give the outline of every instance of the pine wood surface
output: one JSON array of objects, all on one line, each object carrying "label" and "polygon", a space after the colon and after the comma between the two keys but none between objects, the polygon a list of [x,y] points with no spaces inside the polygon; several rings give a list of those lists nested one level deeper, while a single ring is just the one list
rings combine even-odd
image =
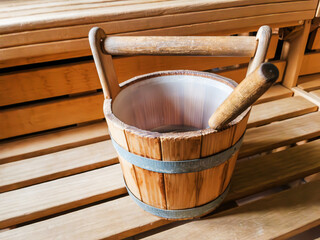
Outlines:
[{"label": "pine wood surface", "polygon": [[304,97],[304,98],[318,106],[320,109],[320,98],[310,92],[307,92],[297,87],[291,89],[293,90],[295,96],[300,96]]},{"label": "pine wood surface", "polygon": [[97,93],[90,95],[70,98],[62,100],[53,100],[48,102],[36,103],[24,106],[17,107],[1,110],[0,115],[0,139],[2,139],[19,135],[45,130],[64,126],[73,125],[71,124],[86,122],[99,119],[103,119],[103,114],[102,107],[103,97],[101,93]]},{"label": "pine wood surface", "polygon": [[113,164],[118,162],[116,153],[112,145],[111,141],[104,141],[95,143],[69,149],[39,156],[1,165],[0,170],[0,192],[8,191],[14,189],[20,188],[42,182],[62,177],[97,168]]},{"label": "pine wood surface", "polygon": [[[109,138],[107,130],[107,125],[103,121],[98,123],[92,124],[67,130],[54,131],[53,133],[48,133],[43,135],[30,137],[24,139],[7,141],[1,143],[0,162],[3,163],[19,160],[29,157],[33,157],[53,152],[87,144],[107,139]],[[279,112],[278,109],[274,108],[275,112],[269,112],[269,109],[261,107],[265,113],[259,112],[259,114],[267,115],[269,114],[274,116],[278,113],[282,117],[282,111]],[[279,88],[274,86],[268,91],[276,90],[277,94],[279,89],[287,89],[285,88]],[[253,111],[250,118],[257,119],[258,117]],[[270,105],[277,105],[277,101],[273,101]],[[255,124],[252,119],[249,124]],[[285,105],[282,107],[290,107]],[[268,119],[271,120],[278,120],[276,119]],[[288,92],[292,95],[291,91]],[[302,102],[306,102],[303,99]],[[285,100],[289,101],[293,100]]]},{"label": "pine wood surface", "polygon": [[[132,235],[168,223],[143,211],[129,198],[125,197],[83,209],[78,211],[6,232],[0,233],[1,237],[12,237],[19,238],[20,234],[26,234],[25,238],[33,233],[33,239],[46,237],[51,238],[61,236],[74,237],[81,233],[83,238],[114,237],[119,238]],[[18,196],[25,193],[28,188],[4,193],[1,201],[8,202],[8,198],[16,200],[10,202],[10,208],[15,209],[14,214],[9,212],[5,207],[2,211],[7,215],[2,214],[4,220],[1,222],[3,226],[17,223],[26,219],[34,219],[60,210],[59,208],[67,209],[91,202],[93,198],[97,201],[102,196],[109,196],[113,194],[121,194],[124,189],[121,180],[120,166],[116,165],[81,174],[29,187],[32,194],[30,198],[37,196],[39,202],[27,201],[21,204]],[[319,140],[266,156],[254,158],[249,161],[242,161],[238,163],[235,171],[228,200],[236,199],[274,186],[278,186],[284,183],[319,171],[320,167],[318,159],[320,153]],[[51,194],[55,195],[56,203],[43,194],[53,188]],[[48,225],[53,226],[54,231],[46,231]],[[77,191],[72,191],[74,184],[79,187]],[[100,179],[105,179],[102,185]],[[82,221],[84,215],[87,221]],[[253,177],[248,179],[248,174]],[[110,179],[118,179],[117,182]],[[89,221],[89,227],[85,227]]]},{"label": "pine wood surface", "polygon": [[0,143],[1,148],[0,155],[0,164],[9,162],[37,156],[50,153],[57,151],[63,150],[74,147],[80,146],[97,142],[104,140],[109,139],[109,135],[107,125],[105,121],[100,122],[96,123],[78,127],[64,129],[59,131],[52,131],[48,133],[26,137],[9,141],[4,141]]},{"label": "pine wood surface", "polygon": [[[290,97],[282,99],[275,101],[271,101],[266,103],[255,105],[252,108],[247,127],[248,128],[256,127],[268,123],[282,120],[294,117],[301,115],[312,112],[317,111],[318,106],[309,101],[302,97],[298,96],[294,97]],[[265,110],[268,109],[268,111]]]},{"label": "pine wood surface", "polygon": [[313,95],[318,99],[320,99],[320,90],[316,90],[309,92]]},{"label": "pine wood surface", "polygon": [[248,108],[261,96],[267,91],[278,78],[279,72],[276,66],[270,63],[264,63],[260,64],[265,60],[263,60],[259,63],[254,61],[257,59],[252,59],[253,64],[248,66],[248,72],[255,64],[259,64],[259,67],[254,71],[248,74],[246,77],[211,115],[208,122],[210,127],[214,129],[221,129],[227,124],[235,119],[244,111]]},{"label": "pine wood surface", "polygon": [[[215,22],[203,23],[180,26],[142,31],[129,34],[131,35],[152,35],[159,36],[164,35],[168,36],[185,35],[212,34],[218,35],[227,34],[231,34],[240,29],[245,29],[245,31],[256,29],[260,26],[266,24],[275,27],[287,26],[287,24],[292,25],[292,22],[299,21],[293,25],[298,25],[302,23],[300,20],[309,19],[313,18],[314,10],[307,10],[309,11],[294,12],[278,14],[273,14],[262,16],[249,17],[237,19],[231,19]],[[3,68],[12,66],[28,64],[65,58],[78,57],[91,55],[87,38],[80,38],[82,39],[66,40],[55,42],[44,43],[13,47],[9,48],[5,48],[1,50],[3,57],[0,62],[0,67]],[[211,29],[215,29],[213,33]]]},{"label": "pine wood surface", "polygon": [[278,99],[285,98],[289,97],[293,95],[293,92],[287,88],[286,88],[279,84],[277,84],[273,86],[256,101],[255,104],[266,103],[264,102],[272,101]]},{"label": "pine wood surface", "polygon": [[320,17],[320,5],[318,5],[316,12],[315,17]]},{"label": "pine wood surface", "polygon": [[[78,63],[63,64],[56,66],[33,68],[26,70],[12,72],[0,75],[0,80],[2,84],[0,86],[0,105],[6,105],[23,102],[58,96],[75,93],[84,92],[101,88],[96,69],[91,60]],[[250,59],[246,57],[241,57],[233,59],[229,57],[203,57],[151,56],[137,56],[125,58],[114,58],[113,60],[119,83],[133,77],[150,72],[164,70],[186,69],[197,70],[206,70],[211,68],[246,63]],[[278,39],[278,35],[273,35],[269,47],[267,58],[273,58],[277,47]]]},{"label": "pine wood surface", "polygon": [[[257,42],[254,36],[207,36],[209,37],[201,36],[149,36],[109,36],[103,42],[103,46],[106,53],[112,55],[181,55],[225,56],[254,57],[257,46]],[[268,40],[271,36],[271,28],[270,33]],[[264,53],[266,53],[266,48],[265,46]]]},{"label": "pine wood surface", "polygon": [[307,47],[312,50],[315,50],[320,49],[320,28],[318,28],[312,32],[309,38]]},{"label": "pine wood surface", "polygon": [[[2,75],[4,83],[0,88],[0,92],[9,94],[0,94],[0,104],[11,104],[25,101],[36,100],[45,97],[54,97],[62,94],[75,93],[81,91],[88,91],[98,87],[96,73],[91,75],[94,67],[89,63],[82,63],[78,66],[71,64],[67,64],[66,67],[61,66],[56,69],[45,68],[40,70],[27,70],[20,73],[13,73]],[[0,134],[1,139],[25,134],[54,128],[97,119],[102,118],[101,112],[98,106],[100,106],[98,96],[91,96],[86,97],[70,98],[65,101],[59,100],[50,101],[37,104],[32,104],[21,107],[15,107],[11,109],[7,109],[0,112],[1,122],[4,130]],[[157,70],[187,68],[198,70],[203,70],[228,64],[236,64],[246,62],[250,59],[246,58],[231,59],[229,58],[210,58],[200,57],[196,58],[170,57],[161,57],[149,58],[145,56],[141,57],[124,58],[115,59],[115,69],[121,82],[135,75]],[[70,117],[66,118],[62,115],[63,119],[59,122],[56,118],[47,118],[54,114],[59,105],[59,111],[66,111],[72,104],[81,105],[84,100],[84,106],[88,106],[90,100],[93,104],[90,108],[90,114],[86,115],[65,113]],[[273,58],[277,44],[277,37],[274,35],[267,57]],[[17,120],[23,116],[33,116],[34,120],[37,124]],[[37,114],[45,108],[47,116]],[[27,82],[25,78],[30,79],[32,76],[32,85]],[[64,77],[60,79],[62,70]],[[36,84],[37,88],[33,88],[34,84]],[[14,128],[8,127],[14,125]],[[33,82],[34,76],[36,80]]]},{"label": "pine wood surface", "polygon": [[284,42],[290,46],[290,47],[286,57],[287,62],[286,69],[286,73],[283,80],[282,84],[287,87],[290,88],[295,87],[297,83],[298,78],[301,73],[301,69],[304,61],[304,57],[305,47],[307,43],[311,25],[311,20],[306,20],[304,24],[300,30],[298,32],[295,38],[292,38]]},{"label": "pine wood surface", "polygon": [[[0,187],[1,191],[19,188],[33,184],[37,182],[57,178],[67,174],[69,175],[90,168],[94,168],[106,164],[114,163],[115,152],[111,146],[111,141],[100,143],[89,144],[90,141],[83,143],[81,139],[99,133],[105,133],[105,135],[101,134],[101,138],[108,138],[106,130],[104,131],[107,127],[105,123],[98,123],[87,126],[77,128],[70,130],[64,130],[66,134],[61,136],[61,132],[56,132],[41,136],[18,141],[14,141],[10,143],[5,143],[1,145],[2,152],[1,167],[1,183]],[[293,111],[290,116],[295,116],[303,111],[314,110],[314,106],[300,97],[294,97],[294,101],[289,98],[259,105],[259,111],[256,111],[254,106],[250,116],[249,124],[255,124],[254,119],[259,119],[259,115],[266,116],[269,114],[274,117],[268,118],[266,123],[279,120],[283,117],[283,111],[290,107],[293,101],[297,106],[301,105],[301,109],[297,111]],[[232,139],[226,138],[224,133],[222,132],[213,136],[204,134],[202,141],[202,157],[213,154],[229,147]],[[84,161],[78,162],[76,156],[81,152],[84,154],[80,158],[92,157],[89,162]],[[34,157],[25,160],[7,164],[2,163],[19,160],[27,157]],[[220,143],[219,145],[212,145],[206,143],[214,140]],[[32,171],[25,172],[24,169],[31,165],[37,168],[32,167]],[[241,130],[238,135],[234,140],[233,145],[241,136]],[[68,162],[63,161],[64,156],[69,156]],[[127,133],[128,142],[131,135]],[[233,127],[227,131],[235,131]],[[50,165],[51,173],[47,170]],[[66,148],[71,148],[68,150],[60,151]],[[22,169],[18,174],[17,169]],[[198,199],[203,199],[200,194]],[[276,107],[274,107],[280,105],[280,110]],[[233,136],[234,133],[230,133],[229,136]],[[138,142],[138,148],[142,145]],[[215,147],[210,150],[209,146]],[[207,170],[208,174],[212,170]],[[16,174],[11,174],[13,170]],[[38,154],[43,156],[36,157]],[[303,109],[303,106],[308,107]],[[84,143],[86,145],[81,147]],[[213,169],[212,171],[218,171]],[[200,193],[202,192],[200,187]]]},{"label": "pine wood surface", "polygon": [[9,34],[4,34],[0,36],[0,44],[1,48],[48,42],[57,41],[87,37],[89,31],[93,26],[98,26],[104,29],[108,35],[113,34],[124,34],[127,32],[131,32],[157,28],[170,27],[181,25],[193,24],[203,22],[215,21],[223,19],[245,17],[270,14],[274,13],[275,9],[278,11],[297,11],[308,8],[312,9],[313,2],[309,1],[297,1],[294,3],[290,2],[263,4],[252,6],[251,5],[234,8],[228,8],[212,10],[209,9],[204,11],[173,14],[158,16],[154,16],[142,17],[134,19],[126,19],[117,21],[103,22],[92,24],[86,24],[62,27],[44,29],[38,30],[32,29],[32,31],[22,32],[17,32]]},{"label": "pine wood surface", "polygon": [[[172,14],[193,12],[213,9],[245,6],[249,4],[256,5],[262,4],[287,2],[283,0],[271,1],[266,0],[262,1],[256,1],[254,4],[250,1],[245,0],[239,1],[225,1],[211,2],[207,0],[198,1],[197,3],[190,1],[181,2],[177,1],[168,1],[150,0],[145,2],[128,0],[119,2],[115,1],[96,1],[90,4],[75,4],[69,2],[61,6],[52,6],[52,3],[41,5],[35,9],[29,5],[29,8],[20,6],[18,2],[10,7],[2,6],[3,12],[2,17],[9,18],[11,22],[3,21],[1,25],[1,33],[20,31],[32,30],[36,29],[85,24],[99,22],[144,17],[146,12],[150,16],[160,16],[165,10],[165,14]],[[304,5],[301,5],[301,10],[311,9],[315,9],[316,5],[314,1],[303,1]],[[293,1],[292,5],[294,5],[302,1]],[[93,8],[96,15],[91,16]],[[21,27],[21,20],[25,21]],[[289,12],[291,10],[288,3]]]},{"label": "pine wood surface", "polygon": [[[56,66],[45,67],[12,72],[0,75],[0,106],[35,100],[76,93],[89,91],[101,88],[96,69],[91,60],[77,63],[63,64]],[[163,70],[187,69],[194,70],[207,70],[215,67],[219,67],[245,63],[249,61],[249,57],[240,57],[236,58],[224,57],[201,57],[163,56],[134,56],[136,57],[118,58],[113,59],[115,69],[119,82],[123,82],[135,76],[151,72]],[[278,35],[273,35],[271,39],[267,55],[267,58],[273,58],[277,47],[278,39]],[[281,69],[283,74],[284,68]]]},{"label": "pine wood surface", "polygon": [[6,192],[1,194],[0,207],[1,216],[0,223],[0,228],[31,220],[37,218],[70,209],[104,199],[126,193],[123,182],[121,171],[118,164],[107,167],[75,175],[71,177],[62,178],[44,183],[35,185],[18,190]]},{"label": "pine wood surface", "polygon": [[243,157],[256,154],[260,152],[271,150],[281,146],[289,145],[300,141],[305,139],[309,139],[318,136],[320,132],[320,112],[316,112],[278,122],[274,122],[268,125],[256,128],[248,129],[244,138],[239,157]]},{"label": "pine wood surface", "polygon": [[[141,197],[141,199],[143,202],[158,208],[167,209],[165,189],[164,181],[165,183],[164,177],[162,173],[153,172],[134,166],[135,174],[137,179],[137,183]],[[135,154],[146,157],[161,161],[162,156],[161,151],[161,143],[159,137],[155,136],[151,136],[139,134],[136,133],[136,131],[130,131],[130,129],[126,129],[125,133],[128,145],[129,151]]]},{"label": "pine wood surface", "polygon": [[319,225],[320,221],[319,217],[320,211],[320,194],[317,190],[320,186],[320,181],[311,183],[300,186],[295,189],[291,189],[237,208],[223,212],[207,219],[196,221],[150,236],[149,239],[183,239],[187,238],[208,239],[230,239],[234,238],[243,239],[285,239],[311,228]]},{"label": "pine wood surface", "polygon": [[47,98],[83,92],[95,90],[102,88],[98,80],[98,76],[94,66],[90,60],[85,62],[79,62],[55,66],[51,66],[39,68],[32,68],[28,70],[16,71],[9,73],[0,75],[0,104],[1,106]]},{"label": "pine wood surface", "polygon": [[[242,81],[245,77],[247,72],[247,66],[242,66],[240,67],[235,69],[218,71],[216,72],[213,71],[213,73],[220,74],[218,75],[224,76],[233,80],[237,82],[238,83]],[[277,81],[275,82],[281,82],[283,78],[284,71],[286,66],[286,61],[276,60],[278,61],[269,61],[272,63],[277,66],[277,67],[279,71],[279,77]],[[271,38],[271,42],[272,44],[272,40]]]},{"label": "pine wood surface", "polygon": [[309,75],[301,76],[299,77],[298,84],[297,86],[303,90],[307,91],[311,91],[315,90],[320,89],[320,74],[311,74],[313,75]]},{"label": "pine wood surface", "polygon": [[316,53],[309,53],[304,55],[299,75],[306,75],[311,74],[318,73],[320,68],[320,53]]}]

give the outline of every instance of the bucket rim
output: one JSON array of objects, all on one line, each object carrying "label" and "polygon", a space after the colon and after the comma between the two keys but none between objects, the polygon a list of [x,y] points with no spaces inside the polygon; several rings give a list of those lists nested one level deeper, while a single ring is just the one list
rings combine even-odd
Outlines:
[{"label": "bucket rim", "polygon": [[[200,136],[204,134],[209,134],[211,133],[224,131],[240,123],[249,113],[251,109],[251,106],[247,109],[235,119],[225,126],[223,129],[219,130],[208,128],[198,130],[182,132],[169,132],[163,133],[147,130],[142,129],[128,124],[122,121],[113,113],[112,108],[114,100],[110,99],[105,99],[103,108],[106,119],[107,119],[121,128],[131,132],[136,135],[154,137],[171,138],[182,137],[180,138]],[[208,72],[197,71],[191,70],[167,70],[165,71],[158,71],[141,75],[135,76],[120,84],[121,90],[122,90],[136,83],[144,81],[154,77],[176,75],[183,75],[198,76],[215,80],[227,85],[233,89],[238,85],[235,81],[226,77],[216,74]]]}]

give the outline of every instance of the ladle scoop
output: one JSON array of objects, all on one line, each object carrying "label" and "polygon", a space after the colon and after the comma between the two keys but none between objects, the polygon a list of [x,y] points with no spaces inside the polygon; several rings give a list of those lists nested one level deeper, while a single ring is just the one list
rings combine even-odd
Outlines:
[{"label": "ladle scoop", "polygon": [[211,128],[219,130],[224,128],[228,124],[254,103],[263,93],[265,93],[278,78],[279,72],[276,66],[271,63],[266,62],[262,64],[253,72],[246,77],[217,109],[211,116],[208,123]]}]

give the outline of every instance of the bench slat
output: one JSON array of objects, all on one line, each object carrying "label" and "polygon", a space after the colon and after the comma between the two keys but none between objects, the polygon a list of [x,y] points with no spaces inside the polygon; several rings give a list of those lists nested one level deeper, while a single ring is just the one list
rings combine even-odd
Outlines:
[{"label": "bench slat", "polygon": [[[0,152],[0,163],[5,163],[22,159],[29,157],[33,157],[49,153],[83,145],[107,139],[110,137],[107,134],[107,125],[103,122],[92,124],[86,126],[79,127],[72,129],[45,134],[41,136],[31,137],[24,139],[11,141],[0,144],[1,151]],[[278,89],[287,89],[277,85],[270,88],[268,91],[271,92],[275,90],[275,93],[279,93]],[[271,139],[266,145],[268,149],[272,148],[275,141]],[[312,119],[307,119],[310,117],[306,117],[306,125],[312,124]],[[241,151],[249,151],[248,156],[251,150],[251,145],[247,150],[244,146]],[[277,128],[282,128],[282,124],[287,126],[286,122],[280,124]],[[266,111],[270,114],[269,109],[263,109]],[[254,133],[248,140],[250,142],[250,138],[254,137]],[[250,114],[255,118],[255,113]],[[292,137],[289,134],[289,141]],[[302,122],[299,119],[298,117],[298,122]],[[252,129],[247,132],[253,131]],[[288,131],[291,131],[290,127]],[[246,156],[246,153],[242,154]]]},{"label": "bench slat", "polygon": [[[314,10],[309,10],[303,11],[258,16],[210,22],[156,29],[126,33],[122,35],[152,35],[159,36],[163,35],[172,36],[178,35],[181,36],[185,35],[210,34],[220,35],[227,34],[232,34],[233,32],[242,28],[242,31],[249,31],[256,28],[261,25],[266,24],[272,27],[282,27],[292,22],[307,19],[311,19],[314,15]],[[87,38],[79,38],[81,39],[67,40],[55,42],[50,42],[42,44],[35,44],[1,49],[0,52],[3,56],[0,62],[0,68],[21,65],[67,58],[87,56],[91,55]],[[293,25],[298,25],[301,23],[298,22]],[[211,32],[213,28],[215,32]]]},{"label": "bench slat", "polygon": [[[1,194],[0,201],[7,204],[0,204],[4,208],[0,212],[1,219],[0,224],[3,227],[24,221],[39,218],[60,211],[66,210],[81,205],[90,203],[94,200],[100,200],[114,193],[122,194],[125,189],[121,179],[121,184],[115,183],[116,180],[120,181],[122,175],[120,169],[120,165],[116,165],[61,179]],[[281,185],[293,180],[315,173],[320,170],[320,163],[318,160],[320,156],[320,139],[291,149],[265,156],[251,159],[251,160],[238,162],[236,168],[232,181],[229,195],[227,197],[227,201],[234,200],[266,189],[272,187]],[[70,238],[74,228],[83,229],[76,224],[86,215],[86,220],[82,224],[86,224],[91,221],[92,226],[97,226],[99,229],[105,227],[104,237],[110,237],[109,233],[107,229],[114,229],[118,237],[124,234],[137,234],[137,229],[141,232],[146,231],[147,229],[156,227],[159,219],[148,214],[143,216],[147,219],[147,224],[144,219],[142,226],[140,220],[135,220],[136,216],[140,216],[142,210],[131,204],[132,200],[127,198],[115,200],[115,203],[105,203],[102,208],[98,205],[66,215],[41,222],[17,229],[12,231],[13,237],[17,231],[20,234],[33,234],[32,231],[36,229],[35,238],[39,237],[43,234],[51,234],[46,231],[46,226],[55,226],[55,237],[61,236],[65,234]],[[92,219],[87,219],[87,216],[98,214],[100,210],[106,213],[102,216],[97,216]],[[85,238],[90,237],[91,232],[95,232],[97,229],[88,230],[83,233]],[[59,221],[69,224],[68,227],[56,226]],[[127,212],[128,216],[121,221],[122,212]],[[118,226],[113,225],[114,218],[117,218]],[[136,222],[135,224],[126,225],[125,221]],[[112,209],[113,218],[107,214]],[[48,198],[48,190],[53,198]],[[25,200],[24,195],[28,196],[28,201]],[[160,221],[161,225],[168,222]],[[86,188],[90,185],[90,191]],[[45,237],[51,238],[54,236],[47,236]],[[32,199],[37,199],[37,201],[32,201]],[[126,206],[130,206],[129,211]]]},{"label": "bench slat", "polygon": [[[223,71],[215,72],[214,73],[224,76],[233,80],[237,82],[238,83],[242,81],[245,77],[247,72],[247,66],[243,67],[241,67],[236,69],[228,70]],[[276,60],[278,61],[270,61],[275,65],[276,65],[279,71],[279,77],[277,81],[275,82],[281,82],[283,77],[283,75],[286,65],[286,61]]]},{"label": "bench slat", "polygon": [[311,74],[318,73],[320,68],[320,53],[309,53],[304,55],[300,71],[299,75],[306,75]]},{"label": "bench slat", "polygon": [[[0,75],[0,106],[8,105],[18,103],[77,93],[95,90],[101,88],[96,69],[93,61],[84,61],[86,62],[63,64],[57,66],[47,67],[18,71]],[[216,67],[228,66],[237,64],[241,64],[249,62],[250,58],[244,57],[235,58],[225,57],[207,57],[159,56],[134,56],[130,57],[113,58],[113,60],[119,83],[123,82],[135,76],[161,70],[189,69],[192,70],[207,70]],[[268,51],[267,58],[273,58],[277,47],[278,35],[273,35]],[[282,75],[285,67],[285,62],[274,62],[280,68],[280,75]],[[242,75],[237,75],[238,82],[244,79],[245,73]]]},{"label": "bench slat", "polygon": [[[144,2],[138,1],[134,4],[125,6],[125,12],[123,6],[113,7],[102,7],[94,9],[95,13],[92,17],[92,9],[88,8],[84,10],[80,11],[79,10],[68,13],[63,11],[59,12],[47,13],[50,9],[44,8],[45,13],[28,16],[15,15],[9,22],[3,22],[1,25],[0,32],[5,33],[19,31],[24,31],[38,29],[57,27],[84,24],[123,19],[129,19],[147,16],[157,16],[163,14],[164,11],[166,15],[188,12],[202,11],[209,9],[221,9],[231,7],[236,7],[248,5],[248,1],[240,1],[232,2],[228,1],[215,3],[207,0],[203,0],[195,2],[189,0],[184,2],[176,1],[161,1],[156,2],[150,1]],[[304,1],[305,5],[301,6],[300,10],[315,9],[315,3],[312,1]],[[254,5],[270,3],[275,1],[265,0]],[[23,22],[23,20],[27,22],[21,26],[19,23]],[[299,1],[294,1],[291,5],[295,5]],[[275,2],[287,2],[279,0]],[[28,14],[28,11],[23,11],[27,14]],[[272,9],[277,11],[277,8]],[[251,5],[255,3],[250,2]],[[134,3],[136,1],[130,1]]]},{"label": "bench slat", "polygon": [[320,88],[319,90],[311,91],[310,93],[320,99]]},{"label": "bench slat", "polygon": [[101,142],[91,144],[49,154],[20,161],[0,165],[0,192],[7,191],[23,187],[58,178],[101,167],[113,164],[118,162],[116,153],[112,145],[111,141],[103,141]]},{"label": "bench slat", "polygon": [[307,230],[320,224],[320,181],[305,184],[293,189],[287,190],[237,208],[225,211],[210,218],[191,222],[148,237],[145,239],[225,239],[285,239]]},{"label": "bench slat", "polygon": [[[111,141],[106,141],[73,148],[67,150],[54,152],[50,154],[44,154],[40,156],[6,164],[0,165],[0,192],[11,190],[54,179],[62,176],[71,175],[82,171],[104,166],[118,162],[115,151],[112,146]],[[263,122],[266,123],[285,117],[283,114],[288,110],[293,103],[298,103],[302,102],[300,110],[295,107],[291,114],[291,117],[296,114],[300,114],[304,111],[310,110],[316,110],[317,107],[300,97],[291,97],[293,98],[288,98],[254,106],[251,116],[254,120],[249,121],[251,125],[259,123],[259,117],[268,114],[274,116]],[[89,126],[95,127],[105,133],[106,124],[98,123],[99,126],[91,125]],[[255,111],[255,107],[259,107],[260,111]],[[46,142],[46,138],[42,138],[42,143]],[[268,142],[267,146],[274,143],[275,142]],[[47,137],[51,141],[55,134],[51,138]],[[79,131],[84,130],[79,127]],[[31,142],[28,139],[26,143]],[[6,148],[10,151],[10,147]],[[280,104],[284,102],[287,104]],[[30,169],[27,171],[24,169]]]},{"label": "bench slat", "polygon": [[87,37],[89,30],[96,25],[104,29],[107,34],[118,34],[158,28],[170,27],[182,25],[202,23],[204,22],[217,21],[233,18],[247,17],[260,15],[273,14],[276,12],[289,12],[303,10],[314,9],[313,5],[315,4],[310,1],[298,1],[294,3],[290,2],[253,5],[243,6],[238,8],[226,8],[214,9],[184,13],[167,14],[158,16],[152,16],[121,20],[79,25],[42,29],[38,30],[32,29],[26,32],[19,32],[8,34],[2,34],[0,37],[0,45],[4,48],[15,46],[66,40],[71,39],[83,38]]},{"label": "bench slat", "polygon": [[265,103],[256,105],[253,106],[250,115],[248,122],[247,128],[255,127],[266,124],[271,122],[278,121],[294,117],[308,113],[313,112],[318,110],[318,106],[309,101],[304,98],[299,96],[294,96],[296,97],[291,97]]},{"label": "bench slat", "polygon": [[0,228],[12,225],[63,211],[104,199],[120,195],[126,193],[122,179],[121,169],[118,164],[72,176],[41,184],[36,185],[18,190],[1,194],[0,201]]},{"label": "bench slat", "polygon": [[273,86],[268,90],[254,103],[257,104],[264,103],[266,102],[275,100],[292,96],[293,94],[293,92],[279,84],[277,84]]},{"label": "bench slat", "polygon": [[260,153],[264,151],[268,151],[279,147],[288,145],[304,140],[319,136],[320,132],[320,112],[316,112],[294,118],[272,123],[268,125],[255,128],[247,129],[242,146],[240,150],[239,157],[244,157]]},{"label": "bench slat", "polygon": [[36,136],[32,136],[16,140],[7,141],[0,144],[0,164],[23,159],[37,156],[67,149],[105,140],[110,138],[109,137],[106,121],[102,121],[97,123],[56,131]]},{"label": "bench slat", "polygon": [[311,91],[315,90],[320,89],[320,74],[311,74],[313,75],[300,76],[298,80],[298,87],[306,91]]},{"label": "bench slat", "polygon": [[75,97],[61,100],[54,100],[42,103],[31,104],[27,106],[18,107],[2,110],[0,113],[0,139],[46,130],[61,127],[78,123],[82,123],[104,118],[103,111],[103,93],[96,93],[87,96]]}]

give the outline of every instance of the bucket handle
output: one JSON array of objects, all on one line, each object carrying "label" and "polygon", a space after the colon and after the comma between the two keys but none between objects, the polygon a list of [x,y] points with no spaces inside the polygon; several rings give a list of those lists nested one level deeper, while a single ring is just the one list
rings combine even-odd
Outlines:
[{"label": "bucket handle", "polygon": [[92,28],[89,33],[89,41],[94,60],[102,87],[105,98],[110,99],[115,98],[121,89],[118,83],[112,60],[112,55],[163,55],[216,56],[251,57],[247,72],[247,75],[255,70],[265,59],[271,36],[271,28],[268,26],[263,26],[259,28],[256,37],[248,36],[180,36],[176,37],[170,36],[109,36],[107,37],[103,29],[96,27]]}]

